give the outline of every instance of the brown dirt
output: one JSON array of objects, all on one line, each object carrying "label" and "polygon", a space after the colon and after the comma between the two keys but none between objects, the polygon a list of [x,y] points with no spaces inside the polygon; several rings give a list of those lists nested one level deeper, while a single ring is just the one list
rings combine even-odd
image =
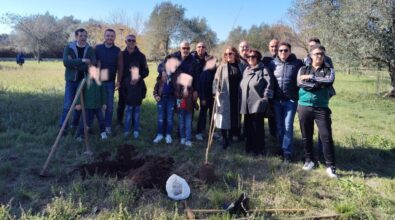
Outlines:
[{"label": "brown dirt", "polygon": [[139,187],[146,188],[152,188],[154,187],[164,189],[166,181],[171,174],[172,168],[174,162],[173,158],[168,157],[152,156],[140,157],[136,151],[134,145],[121,145],[117,150],[117,153],[114,160],[108,160],[112,157],[110,152],[103,152],[98,155],[95,162],[87,164],[82,164],[72,171],[72,173],[77,172],[84,178],[89,175],[94,175],[94,174],[128,179]]},{"label": "brown dirt", "polygon": [[134,170],[130,170],[127,174],[125,178],[130,180],[138,186],[145,188],[151,188],[155,187],[157,188],[164,189],[167,180],[171,173],[174,160],[171,158],[162,157],[158,156],[151,156],[146,158],[146,162],[140,167]]},{"label": "brown dirt", "polygon": [[203,164],[199,169],[197,174],[198,178],[206,182],[207,183],[212,183],[214,182],[216,178],[214,166],[211,164]]}]

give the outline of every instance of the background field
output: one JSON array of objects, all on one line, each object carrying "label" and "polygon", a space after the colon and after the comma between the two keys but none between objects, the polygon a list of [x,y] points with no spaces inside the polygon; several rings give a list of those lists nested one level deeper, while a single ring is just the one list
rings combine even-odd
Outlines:
[{"label": "background field", "polygon": [[[229,150],[223,151],[217,141],[210,155],[210,160],[214,163],[218,178],[214,184],[206,185],[194,176],[204,157],[205,142],[194,142],[193,149],[186,149],[176,141],[171,145],[153,145],[152,141],[156,132],[156,105],[151,95],[156,75],[156,64],[150,64],[150,75],[146,81],[149,95],[144,101],[141,120],[142,136],[139,141],[129,140],[144,155],[150,154],[172,156],[175,160],[174,172],[184,177],[190,185],[192,190],[191,196],[187,201],[189,206],[195,208],[220,208],[236,199],[244,191],[251,197],[251,208],[308,208],[305,214],[293,214],[255,215],[256,218],[282,219],[310,216],[340,214],[343,219],[395,219],[395,101],[380,97],[388,89],[389,81],[387,74],[382,72],[362,72],[351,76],[338,71],[335,86],[337,94],[331,101],[330,106],[333,113],[333,135],[335,140],[339,179],[333,180],[326,177],[323,166],[309,173],[302,172],[302,154],[299,126],[295,118],[295,140],[298,162],[285,165],[279,157],[270,155],[263,157],[252,157],[245,154],[243,143],[232,144]],[[94,176],[83,180],[78,176],[67,176],[67,171],[80,164],[92,161],[92,158],[83,155],[84,147],[70,136],[61,140],[60,145],[49,166],[49,171],[53,176],[45,179],[39,178],[38,173],[44,163],[57,134],[64,90],[64,68],[61,62],[43,62],[39,64],[28,61],[21,70],[14,62],[0,62],[0,219],[24,218],[31,219],[185,219],[183,203],[169,200],[163,192],[157,189],[138,189],[126,180],[118,180],[106,177]],[[100,141],[97,134],[90,136],[95,154],[106,150],[113,151],[124,142],[121,129],[116,128],[117,135],[105,141]],[[275,141],[267,137],[268,152],[273,152],[276,146]],[[214,219],[222,219],[228,216],[210,216]]]}]

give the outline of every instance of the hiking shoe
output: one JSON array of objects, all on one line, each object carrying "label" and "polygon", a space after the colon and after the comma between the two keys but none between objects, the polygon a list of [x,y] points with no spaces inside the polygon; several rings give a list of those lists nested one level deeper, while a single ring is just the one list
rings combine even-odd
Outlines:
[{"label": "hiking shoe", "polygon": [[204,139],[202,133],[199,133],[195,135],[196,140],[202,141]]},{"label": "hiking shoe", "polygon": [[172,143],[172,139],[171,135],[167,134],[165,139],[166,143],[167,144],[171,144]]},{"label": "hiking shoe", "polygon": [[159,143],[162,139],[163,141],[163,135],[162,134],[158,134],[153,141],[155,143]]},{"label": "hiking shoe", "polygon": [[327,169],[326,167],[326,172],[329,177],[332,178],[336,178],[338,177],[336,173],[336,168],[334,167],[328,167]]},{"label": "hiking shoe", "polygon": [[138,139],[139,137],[139,131],[134,131],[133,134],[134,139]]},{"label": "hiking shoe", "polygon": [[99,135],[101,136],[101,140],[106,140],[108,137],[106,132],[103,132]]},{"label": "hiking shoe", "polygon": [[293,159],[294,158],[290,155],[289,154],[285,154],[284,156],[283,154],[283,162],[288,163],[292,163]]},{"label": "hiking shoe", "polygon": [[186,141],[185,144],[185,146],[190,147],[192,147],[192,142],[190,141]]},{"label": "hiking shoe", "polygon": [[77,138],[76,136],[76,141],[81,143],[82,141],[83,143],[83,137],[82,136],[78,136]]},{"label": "hiking shoe", "polygon": [[185,145],[185,138],[181,138],[180,140],[180,144],[183,145]]},{"label": "hiking shoe", "polygon": [[306,161],[302,169],[306,171],[310,171],[311,170],[315,167],[315,163],[311,161],[307,162]]},{"label": "hiking shoe", "polygon": [[106,133],[109,137],[112,133],[111,127],[106,127],[105,130]]}]

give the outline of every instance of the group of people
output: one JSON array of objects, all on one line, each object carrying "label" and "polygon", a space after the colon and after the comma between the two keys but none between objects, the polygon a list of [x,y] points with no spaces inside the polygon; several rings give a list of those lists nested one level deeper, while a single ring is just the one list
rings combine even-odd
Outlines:
[{"label": "group of people", "polygon": [[[65,47],[63,55],[63,63],[66,68],[65,73],[65,80],[66,80],[63,110],[60,121],[61,126],[66,123],[65,129],[63,135],[68,133],[67,121],[65,122],[66,117],[71,107],[81,81],[86,77],[86,82],[82,89],[83,99],[78,98],[76,108],[73,112],[73,119],[70,127],[74,130],[77,130],[76,139],[80,141],[84,138],[85,124],[91,128],[95,115],[99,123],[101,139],[107,139],[112,133],[112,120],[114,108],[114,94],[117,89],[119,93],[119,99],[117,111],[117,117],[118,123],[123,125],[123,119],[125,116],[124,133],[126,137],[130,134],[131,128],[133,125],[133,137],[138,139],[140,130],[139,123],[140,107],[144,98],[145,98],[147,89],[144,80],[148,76],[149,71],[145,55],[139,49],[136,45],[136,36],[131,34],[126,36],[125,41],[126,47],[123,51],[114,44],[116,34],[113,29],[107,29],[104,33],[104,43],[100,44],[93,48],[87,43],[88,32],[83,28],[75,30],[75,41],[71,42]],[[85,109],[86,121],[81,120],[81,111]],[[84,107],[82,110],[82,103]]]},{"label": "group of people", "polygon": [[[168,144],[173,142],[173,129],[174,113],[178,116],[178,136],[181,144],[187,147],[192,147],[192,123],[194,112],[199,110],[195,138],[199,141],[204,140],[207,120],[213,118],[215,126],[219,129],[222,135],[222,146],[225,150],[236,140],[245,140],[245,151],[257,155],[265,154],[265,139],[264,118],[268,118],[270,134],[278,139],[279,148],[285,161],[292,161],[294,156],[293,137],[293,122],[297,111],[305,154],[304,170],[308,171],[318,166],[313,146],[314,121],[319,129],[319,145],[325,159],[327,176],[336,177],[336,173],[331,124],[331,111],[328,106],[329,100],[335,93],[333,86],[335,75],[331,59],[325,55],[325,49],[317,38],[311,38],[309,42],[310,52],[302,61],[291,52],[291,46],[288,42],[272,39],[268,45],[271,56],[263,57],[260,51],[250,48],[248,42],[242,41],[239,45],[239,50],[231,46],[225,48],[221,64],[216,64],[216,58],[209,55],[204,42],[197,42],[195,51],[191,51],[191,44],[186,41],[181,42],[179,50],[165,57],[158,67],[158,74],[153,94],[157,104],[157,134],[152,142],[157,143],[164,141]],[[86,77],[88,82],[83,89],[83,100],[78,100],[71,127],[78,127],[77,137],[81,139],[84,134],[84,122],[80,119],[81,107],[80,103],[84,102],[87,126],[91,127],[94,115],[99,121],[102,139],[106,139],[111,132],[115,88],[119,88],[119,102],[117,111],[118,123],[123,125],[123,116],[125,111],[124,134],[127,138],[133,125],[133,137],[138,139],[140,130],[139,118],[142,101],[145,97],[147,90],[144,79],[149,73],[146,58],[137,48],[135,35],[128,35],[125,40],[126,48],[122,51],[114,45],[115,31],[107,29],[104,34],[104,43],[92,48],[86,43],[87,31],[79,28],[75,33],[76,40],[65,47],[63,59],[66,70],[66,80],[65,95],[61,125],[64,122],[81,80]],[[99,83],[94,72],[104,72],[108,74],[99,74]],[[90,65],[95,65],[98,71],[91,71]],[[103,117],[101,110],[106,111]]]}]

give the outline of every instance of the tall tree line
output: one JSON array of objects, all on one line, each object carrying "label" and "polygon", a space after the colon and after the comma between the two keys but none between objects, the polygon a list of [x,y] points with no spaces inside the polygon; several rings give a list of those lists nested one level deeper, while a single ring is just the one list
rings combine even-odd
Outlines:
[{"label": "tall tree line", "polygon": [[335,59],[337,64],[342,64],[346,66],[358,65],[363,65],[369,63],[376,65],[382,65],[386,67],[389,73],[392,88],[388,95],[395,97],[395,0],[295,0],[290,11],[290,13],[297,26],[298,34],[302,39],[308,36],[315,36],[320,38]]}]

